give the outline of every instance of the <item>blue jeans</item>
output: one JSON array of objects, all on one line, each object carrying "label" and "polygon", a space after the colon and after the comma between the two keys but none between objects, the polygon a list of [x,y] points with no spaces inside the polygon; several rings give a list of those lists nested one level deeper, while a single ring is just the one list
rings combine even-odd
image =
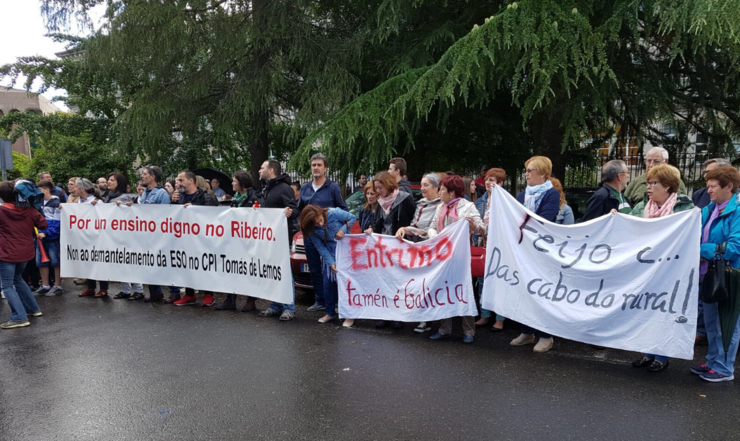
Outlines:
[{"label": "blue jeans", "polygon": [[649,359],[653,359],[660,362],[664,363],[668,361],[669,359],[669,357],[652,354],[644,354],[644,357]]},{"label": "blue jeans", "polygon": [[[329,274],[322,274],[323,278],[324,297],[326,309],[326,315],[330,316],[332,317],[336,315],[335,308],[337,304],[338,300],[338,286],[335,273],[331,275],[334,276],[334,280],[330,280]],[[328,268],[327,271],[332,272]]]},{"label": "blue jeans", "polygon": [[[698,299],[698,307],[697,326],[697,330],[696,332],[697,336],[706,337],[707,333],[705,323],[703,309],[704,311],[704,302],[700,299]],[[701,293],[701,287],[699,291]]]},{"label": "blue jeans", "polygon": [[[484,278],[478,278],[478,295],[482,302],[482,293],[484,282]],[[492,315],[492,311],[486,309],[481,307],[481,313],[480,318],[490,318]],[[505,317],[496,313],[496,321],[504,321]]]},{"label": "blue jeans", "polygon": [[291,273],[291,285],[293,289],[293,302],[289,304],[284,304],[276,302],[271,302],[269,308],[278,311],[282,312],[283,311],[287,311],[295,313],[295,286]]},{"label": "blue jeans", "polygon": [[322,264],[320,254],[311,241],[310,238],[304,236],[304,245],[308,264],[311,276],[311,281],[314,288],[315,296],[315,302],[321,305],[325,305],[323,278],[322,271]]},{"label": "blue jeans", "polygon": [[[42,241],[42,244],[49,260],[49,262],[42,262],[41,252],[39,246],[37,239],[35,247],[36,249],[36,264],[38,268],[45,267],[60,267],[60,241]],[[61,284],[60,281],[56,283]]]},{"label": "blue jeans", "polygon": [[22,274],[27,262],[8,262],[0,261],[0,284],[10,306],[11,310],[10,321],[24,321],[28,320],[27,312],[35,312],[40,309],[30,289],[26,283],[22,278]]},{"label": "blue jeans", "polygon": [[738,344],[740,340],[740,317],[736,325],[727,352],[725,352],[722,341],[722,335],[718,313],[718,303],[711,304],[705,303],[703,309],[708,342],[708,351],[706,361],[706,365],[717,372],[726,376],[730,376],[734,374],[734,365],[738,349]]}]

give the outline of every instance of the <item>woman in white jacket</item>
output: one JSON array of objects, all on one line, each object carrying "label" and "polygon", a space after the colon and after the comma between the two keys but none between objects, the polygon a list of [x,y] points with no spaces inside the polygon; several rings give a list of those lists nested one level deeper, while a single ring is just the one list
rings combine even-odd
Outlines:
[{"label": "woman in white jacket", "polygon": [[[439,194],[442,202],[439,206],[427,231],[427,237],[432,238],[439,234],[445,227],[455,222],[463,220],[470,223],[470,234],[486,235],[486,228],[474,203],[464,200],[464,182],[459,175],[446,176],[441,182]],[[475,333],[474,316],[462,316],[464,337],[463,343],[473,343]],[[437,333],[431,336],[430,340],[441,340],[451,337],[452,327],[452,317],[443,320]],[[414,234],[410,230],[406,233]]]}]

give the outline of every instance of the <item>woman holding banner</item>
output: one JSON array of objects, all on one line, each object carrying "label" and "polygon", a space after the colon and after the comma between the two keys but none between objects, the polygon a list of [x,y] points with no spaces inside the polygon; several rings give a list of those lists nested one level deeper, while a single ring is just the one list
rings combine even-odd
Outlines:
[{"label": "woman holding banner", "polygon": [[[534,156],[525,162],[525,175],[527,183],[526,189],[517,195],[517,201],[536,214],[548,221],[555,222],[560,209],[560,193],[554,188],[550,179],[552,171],[552,163],[549,158],[542,156]],[[533,352],[542,353],[549,351],[554,346],[554,340],[549,334],[541,332],[522,324],[520,335],[510,342],[510,346],[523,346],[535,343],[535,331],[539,335],[540,339],[534,347]]]},{"label": "woman holding banner", "polygon": [[[398,182],[389,172],[385,171],[377,174],[372,181],[378,196],[378,204],[380,208],[377,213],[376,220],[371,232],[370,228],[365,231],[367,234],[374,233],[394,236],[401,228],[409,226],[413,218],[416,211],[416,205],[411,194],[399,190]],[[385,327],[388,322],[380,320],[376,322],[376,327],[381,328]],[[399,321],[393,321],[393,327],[399,329],[403,327],[403,323]],[[350,321],[350,326],[354,322]]]},{"label": "woman holding banner", "polygon": [[[703,279],[708,269],[708,260],[713,259],[719,245],[725,244],[725,251],[722,258],[727,261],[732,268],[740,268],[740,211],[737,190],[740,185],[740,172],[733,167],[719,167],[706,173],[705,177],[710,204],[702,210],[702,236],[700,254],[702,261],[700,268],[700,278]],[[719,303],[704,303],[703,312],[707,334],[708,350],[705,363],[691,369],[692,373],[699,375],[701,379],[710,382],[724,382],[734,380],[734,367],[740,339],[740,317],[736,316],[720,320]],[[738,296],[737,292],[729,292],[729,296]]]},{"label": "woman holding banner", "polygon": [[[233,175],[232,184],[232,188],[235,194],[231,202],[231,208],[250,208],[254,206],[254,203],[258,201],[258,195],[253,185],[253,181],[251,175],[245,171],[238,171]],[[214,308],[217,310],[236,310],[236,304],[237,294],[227,294],[225,299]],[[246,302],[242,309],[242,312],[249,312],[256,309],[256,301],[254,297],[246,296]]]},{"label": "woman holding banner", "polygon": [[[336,241],[341,240],[350,230],[356,219],[354,215],[339,208],[329,208],[323,209],[315,204],[309,204],[300,213],[300,226],[304,236],[310,240],[320,254],[322,261],[322,270],[323,282],[326,305],[326,315],[318,319],[319,323],[325,324],[336,319],[336,307],[338,300],[338,289],[336,275],[335,255],[336,251]],[[351,327],[353,322],[351,321],[346,327]]]},{"label": "woman holding banner", "polygon": [[[428,230],[431,225],[437,209],[441,203],[439,195],[439,187],[441,179],[437,173],[428,173],[421,179],[421,191],[423,198],[417,202],[416,212],[411,223],[408,227],[399,228],[396,233],[396,238],[403,239],[406,237],[415,242],[419,242],[427,239]],[[414,330],[416,333],[423,333],[431,330],[431,327],[425,322],[420,322]]]},{"label": "woman holding banner", "polygon": [[[450,175],[441,180],[439,192],[441,203],[437,209],[433,220],[428,230],[428,237],[432,238],[438,235],[447,226],[455,222],[466,220],[470,223],[470,234],[486,235],[486,228],[474,204],[464,198],[465,186],[462,178],[457,175]],[[474,316],[463,316],[462,321],[464,335],[463,342],[468,344],[474,341],[475,329]],[[442,320],[439,331],[431,336],[431,340],[441,340],[451,337],[453,317]]]},{"label": "woman holding banner", "polygon": [[[116,205],[125,204],[129,202],[133,202],[133,198],[127,194],[128,182],[125,176],[120,173],[112,172],[107,175],[107,183],[108,193],[100,200],[104,203],[115,203]],[[139,283],[135,283],[121,282],[121,291],[112,297],[115,299],[139,300],[144,298],[143,285]],[[132,284],[133,286],[133,295],[132,292]]]},{"label": "woman holding banner", "polygon": [[37,317],[43,315],[29,287],[23,279],[22,274],[27,262],[35,257],[34,232],[34,227],[45,230],[48,226],[45,218],[37,209],[30,207],[16,207],[15,187],[11,181],[0,182],[0,198],[4,202],[0,207],[0,285],[11,309],[11,316],[9,321],[0,323],[0,329],[10,329],[29,326],[28,316]]},{"label": "woman holding banner", "polygon": [[[486,173],[484,182],[486,189],[486,193],[477,201],[476,206],[483,221],[484,225],[488,226],[489,222],[491,194],[495,186],[503,185],[506,179],[506,171],[500,168],[491,168]],[[483,326],[488,323],[493,312],[481,307],[481,315],[479,320],[475,322],[475,326]],[[504,326],[505,317],[496,313],[495,321],[491,329],[494,332],[502,331]],[[481,298],[484,284],[484,277],[478,278],[478,296]]]},{"label": "woman holding banner", "polygon": [[[681,181],[679,169],[667,164],[663,164],[652,167],[646,174],[648,201],[640,201],[632,210],[631,215],[649,219],[662,217],[694,208],[693,202],[688,196],[677,193]],[[664,371],[669,365],[668,357],[655,354],[645,354],[639,359],[634,361],[632,365],[637,368],[646,367],[649,372],[655,373]]]}]

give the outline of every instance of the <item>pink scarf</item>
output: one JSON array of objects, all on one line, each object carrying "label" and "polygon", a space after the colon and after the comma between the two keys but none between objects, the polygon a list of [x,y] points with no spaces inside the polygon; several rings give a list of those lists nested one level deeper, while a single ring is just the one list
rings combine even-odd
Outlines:
[{"label": "pink scarf", "polygon": [[677,193],[673,193],[665,202],[662,207],[659,208],[657,204],[653,200],[649,200],[644,209],[643,214],[643,218],[656,218],[665,216],[673,213],[673,209],[676,203],[677,199]]},{"label": "pink scarf", "polygon": [[455,222],[459,219],[457,209],[457,205],[461,198],[456,198],[445,204],[443,204],[437,222],[437,231],[440,232],[444,229],[445,224],[445,220],[449,214],[451,217],[451,222],[448,223],[450,224]]},{"label": "pink scarf", "polygon": [[388,215],[399,193],[399,189],[395,189],[393,193],[386,197],[378,197],[378,202],[382,208],[385,214]]}]

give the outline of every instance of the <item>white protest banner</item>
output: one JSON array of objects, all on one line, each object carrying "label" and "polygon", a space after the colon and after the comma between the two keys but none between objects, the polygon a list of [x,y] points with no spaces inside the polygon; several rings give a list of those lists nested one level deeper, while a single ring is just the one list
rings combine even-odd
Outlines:
[{"label": "white protest banner", "polygon": [[564,226],[548,222],[526,209],[498,186],[492,194],[485,281],[482,298],[482,307],[542,331],[569,339],[601,346],[692,360],[696,327],[698,294],[700,227],[701,212],[697,209],[651,220],[621,214],[609,215],[581,224]]},{"label": "white protest banner", "polygon": [[377,319],[410,322],[430,321],[459,316],[476,316],[477,310],[472,284],[468,222],[463,220],[446,227],[438,237],[419,243],[412,243],[399,240],[394,237],[381,235],[349,235],[338,242],[336,254],[339,294],[339,316],[345,318]]},{"label": "white protest banner", "polygon": [[62,276],[169,286],[189,287],[194,289],[248,295],[284,303],[293,303],[293,290],[290,263],[287,222],[283,209],[256,209],[170,205],[131,205],[95,204],[64,204],[62,209],[61,252]]}]

